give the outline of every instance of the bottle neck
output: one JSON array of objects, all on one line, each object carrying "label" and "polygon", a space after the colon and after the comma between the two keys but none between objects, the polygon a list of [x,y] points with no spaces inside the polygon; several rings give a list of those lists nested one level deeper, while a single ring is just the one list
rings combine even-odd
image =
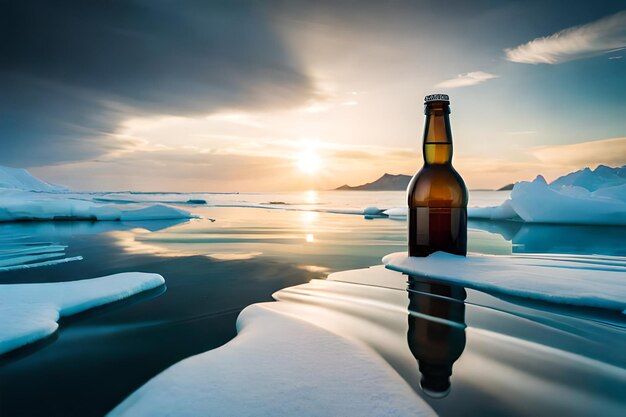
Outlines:
[{"label": "bottle neck", "polygon": [[450,109],[447,102],[430,102],[425,107],[426,120],[425,124],[423,146],[423,154],[425,164],[450,164],[452,159],[452,138],[449,117]]}]

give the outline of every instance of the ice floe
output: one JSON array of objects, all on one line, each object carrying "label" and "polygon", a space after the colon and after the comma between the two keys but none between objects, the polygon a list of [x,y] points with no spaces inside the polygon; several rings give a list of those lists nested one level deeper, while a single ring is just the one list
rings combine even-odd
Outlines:
[{"label": "ice floe", "polygon": [[408,274],[418,275],[488,292],[497,292],[550,302],[589,307],[596,307],[621,311],[626,310],[626,257],[571,255],[486,255],[472,254],[464,257],[441,252],[437,252],[427,257],[409,257],[404,251],[384,256],[383,261],[387,268]]},{"label": "ice floe", "polygon": [[128,221],[147,220],[186,219],[195,217],[188,212],[175,207],[162,204],[142,204],[126,205],[100,204],[90,201],[66,196],[62,194],[46,193],[0,189],[0,222],[34,220],[38,221],[51,220],[88,220],[92,221],[101,220],[115,221],[120,220]]},{"label": "ice floe", "polygon": [[407,217],[408,209],[406,208],[392,208],[384,211],[383,210],[383,214],[387,215],[390,218],[405,218]]},{"label": "ice floe", "polygon": [[[541,175],[531,182],[518,182],[514,186],[509,199],[497,206],[468,208],[468,217],[474,219],[497,220],[510,220],[531,223],[604,225],[626,225],[626,167],[612,168],[601,165],[594,170],[588,168],[565,175],[548,184]],[[407,217],[407,208],[399,207],[383,211],[389,218],[402,219]]]},{"label": "ice floe", "polygon": [[514,185],[510,198],[499,206],[468,209],[468,217],[495,220],[517,220],[530,223],[580,224],[601,225],[626,225],[626,167],[612,168],[600,165],[593,171],[588,168],[561,177],[549,184],[540,175],[533,182],[519,182]]},{"label": "ice floe", "polygon": [[0,284],[0,355],[53,334],[58,327],[58,318],[82,312],[92,308],[120,300],[141,292],[161,286],[165,282],[162,276],[150,273],[128,272],[97,278],[65,282],[26,284]]},{"label": "ice floe", "polygon": [[68,190],[68,188],[63,186],[52,184],[39,179],[33,176],[25,169],[12,168],[0,165],[0,189],[15,189],[31,191],[46,192],[63,192]]},{"label": "ice floe", "polygon": [[330,332],[291,315],[286,303],[266,303],[246,307],[237,320],[238,336],[222,347],[183,360],[153,378],[114,409],[108,416],[375,416],[380,417],[431,416],[436,414],[391,367],[369,347]]},{"label": "ice floe", "polygon": [[80,260],[82,260],[82,256],[65,257],[65,250],[67,246],[54,243],[55,242],[33,242],[25,235],[21,235],[13,236],[9,235],[0,237],[0,272],[31,268],[35,267],[52,265]]},{"label": "ice floe", "polygon": [[[132,201],[116,204],[106,204],[114,201],[107,202],[106,199],[98,198],[97,194],[71,192],[68,188],[51,184],[36,178],[24,169],[18,169],[0,166],[0,222],[20,221],[69,220],[121,220],[125,221],[187,219],[195,217],[188,212],[168,205],[150,203],[136,204]],[[194,200],[198,205],[200,200]]]}]

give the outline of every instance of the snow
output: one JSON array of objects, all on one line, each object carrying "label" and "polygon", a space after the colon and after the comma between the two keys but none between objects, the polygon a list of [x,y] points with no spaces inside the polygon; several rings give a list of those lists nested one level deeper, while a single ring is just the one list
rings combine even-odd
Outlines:
[{"label": "snow", "polygon": [[0,188],[5,189],[16,189],[29,191],[50,192],[63,192],[69,190],[65,187],[45,182],[33,176],[25,169],[12,168],[0,165]]},{"label": "snow", "polygon": [[66,282],[27,284],[0,284],[0,354],[7,352],[53,334],[58,327],[58,318],[82,312],[91,308],[117,301],[164,284],[164,278],[157,274],[134,272],[128,272],[97,278]]},{"label": "snow", "polygon": [[506,220],[516,218],[517,214],[511,205],[511,201],[512,200],[508,199],[499,206],[493,207],[482,207],[468,208],[468,217],[472,218],[494,220]]},{"label": "snow", "polygon": [[427,257],[409,257],[404,251],[384,256],[383,262],[387,268],[404,273],[424,276],[484,291],[497,292],[551,302],[580,306],[602,308],[621,311],[626,310],[626,258],[620,257],[585,255],[514,255],[510,256],[470,254],[466,257],[441,252],[437,252]]},{"label": "snow", "polygon": [[551,187],[557,189],[564,186],[574,186],[584,188],[589,191],[595,191],[601,188],[610,187],[626,183],[626,166],[619,168],[612,168],[600,164],[594,171],[588,168],[570,173],[559,178],[551,183]]},{"label": "snow", "polygon": [[499,206],[474,208],[468,209],[468,217],[492,220],[517,220],[529,223],[583,224],[596,225],[626,225],[626,167],[612,168],[601,165],[592,171],[588,168],[568,174],[548,184],[543,177],[539,175],[533,182],[519,182],[514,185],[510,198]]},{"label": "snow", "polygon": [[243,310],[237,321],[238,336],[222,347],[183,360],[153,378],[114,409],[108,416],[302,416],[398,416],[431,416],[436,414],[387,363],[370,348],[358,342],[344,338],[293,316],[289,308],[292,303],[280,302],[253,305]]},{"label": "snow", "polygon": [[106,201],[98,202],[99,198],[89,193],[73,193],[65,187],[51,184],[36,178],[26,170],[0,166],[0,222],[32,220],[122,220],[127,221],[185,219],[196,217],[186,211],[163,204],[110,204]]},{"label": "snow", "polygon": [[173,207],[161,204],[153,205],[137,209],[122,210],[121,213],[120,220],[125,221],[150,220],[164,220],[184,218],[188,218],[192,217],[189,212]]},{"label": "snow", "polygon": [[0,222],[32,220],[107,220],[111,221],[124,220],[132,221],[141,220],[186,219],[194,217],[187,211],[163,204],[136,204],[132,205],[98,204],[92,201],[80,199],[63,194],[47,193],[13,190],[0,190]]},{"label": "snow", "polygon": [[52,242],[38,241],[34,242],[30,240],[28,235],[11,233],[11,229],[3,228],[3,232],[0,238],[0,272],[31,268],[35,267],[52,265],[80,260],[82,260],[82,256],[66,257],[65,250],[67,246]]},{"label": "snow", "polygon": [[51,266],[71,262],[83,260],[83,256],[76,256],[64,258],[45,261],[36,262],[32,262],[32,260],[28,263],[22,263],[25,261],[20,259],[20,263],[14,264],[13,265],[0,267],[0,272],[4,272],[24,269],[28,269],[38,267]]},{"label": "snow", "polygon": [[390,218],[405,218],[407,217],[408,209],[406,208],[392,208],[387,210],[386,210],[382,213],[386,215]]}]

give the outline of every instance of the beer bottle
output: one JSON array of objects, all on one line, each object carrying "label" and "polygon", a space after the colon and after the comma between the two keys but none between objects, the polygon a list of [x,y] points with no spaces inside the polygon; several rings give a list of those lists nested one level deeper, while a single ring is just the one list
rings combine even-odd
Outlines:
[{"label": "beer bottle", "polygon": [[464,181],[452,166],[452,138],[449,117],[449,96],[441,93],[425,96],[425,112],[426,118],[423,142],[423,150],[424,164],[421,170],[412,178],[407,189],[409,212],[408,236],[410,256],[426,256],[438,250],[465,256],[467,251],[467,210],[468,194]]}]

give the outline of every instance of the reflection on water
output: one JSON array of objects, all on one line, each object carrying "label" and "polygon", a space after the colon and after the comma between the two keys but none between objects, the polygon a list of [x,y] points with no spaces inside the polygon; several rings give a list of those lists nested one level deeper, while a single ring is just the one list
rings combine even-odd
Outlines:
[{"label": "reflection on water", "polygon": [[309,283],[281,290],[274,294],[281,310],[344,337],[364,343],[380,356],[441,415],[453,416],[474,415],[552,415],[587,416],[591,414],[621,416],[626,405],[623,390],[626,385],[626,358],[622,357],[626,346],[626,321],[622,314],[612,313],[613,319],[605,322],[601,317],[589,318],[571,309],[564,315],[558,308],[553,311],[548,307],[538,310],[460,287],[439,284],[422,277],[409,277],[378,266],[364,269],[333,273],[325,280],[313,280]]},{"label": "reflection on water", "polygon": [[[220,345],[233,336],[232,324],[239,308],[267,297],[273,290],[301,281],[301,277],[324,276],[331,271],[353,269],[279,291],[274,296],[297,317],[364,344],[381,357],[442,415],[623,415],[626,404],[623,394],[626,383],[626,316],[610,312],[603,313],[488,294],[435,283],[420,277],[407,277],[380,267],[353,270],[379,264],[383,254],[406,250],[406,223],[383,218],[368,222],[361,216],[316,212],[196,206],[192,212],[206,218],[189,221],[125,222],[60,222],[0,225],[0,237],[26,235],[28,243],[56,242],[71,255],[85,255],[85,260],[68,265],[90,264],[93,269],[75,268],[72,279],[124,270],[157,270],[175,285],[157,301],[164,303],[158,319],[168,323],[170,348],[186,350],[178,359],[193,353],[190,348],[215,334],[215,327],[196,325],[198,317],[211,317],[227,313],[232,316]],[[469,250],[487,253],[531,252],[626,255],[626,228],[574,226],[532,225],[510,222],[470,222]],[[69,365],[75,363],[74,352],[58,349],[57,355],[72,357],[64,361],[54,357],[46,366],[31,362],[33,376],[58,363],[58,380],[87,381],[101,386],[102,371],[86,379],[86,370],[96,362],[112,370],[110,387],[126,380],[130,365],[120,367],[112,352],[128,352],[127,332],[113,332],[109,336],[121,339],[118,345],[105,341],[85,343],[83,333],[74,347],[78,352],[88,345],[93,354],[81,369]],[[170,355],[162,343],[166,329],[158,328],[146,344],[144,334],[130,334],[137,339],[134,364],[141,363],[149,346],[159,345],[162,356]],[[130,324],[139,317],[154,319],[155,309],[146,303],[127,313]],[[326,193],[311,193],[297,199],[312,204],[324,205]],[[256,198],[260,201],[279,201],[279,197],[231,195],[230,199]],[[249,290],[278,278],[284,279],[270,290]],[[149,374],[134,375],[135,386],[125,388],[127,393],[161,368]],[[11,397],[32,395],[30,391],[16,388]],[[386,193],[369,193],[368,199],[385,199]],[[355,194],[345,193],[343,198],[352,205]],[[188,331],[179,322],[197,326]],[[12,275],[11,282],[18,282],[24,277]],[[87,319],[88,328],[101,329]],[[383,204],[368,200],[362,206]],[[98,243],[97,233],[108,246]],[[69,266],[48,269],[54,272]],[[72,335],[71,326],[64,335]]]},{"label": "reflection on water", "polygon": [[66,256],[67,245],[65,241],[73,236],[82,235],[93,235],[110,232],[115,233],[123,233],[122,230],[130,230],[140,225],[141,229],[136,229],[147,233],[171,227],[188,220],[157,220],[155,221],[129,222],[105,221],[94,222],[86,221],[32,222],[0,223],[0,272],[46,267],[83,260],[83,256]]},{"label": "reflection on water", "polygon": [[129,253],[158,255],[163,257],[204,256],[219,260],[242,260],[261,257],[284,262],[318,266],[320,271],[356,268],[378,263],[384,254],[400,250],[404,245],[405,236],[403,224],[395,223],[367,222],[359,216],[306,211],[269,210],[256,208],[227,208],[199,207],[194,214],[215,218],[215,222],[197,219],[159,231],[151,232],[141,228],[110,232],[106,235],[112,237],[117,245]]},{"label": "reflection on water", "polygon": [[[518,222],[506,221],[495,222],[470,220],[468,224],[468,228],[487,232],[493,236],[489,241],[493,243],[498,241],[503,245],[508,245],[512,253],[554,253],[577,254],[593,254],[626,256],[626,227],[612,226],[560,225],[542,224],[527,224]],[[481,242],[487,247],[487,243]]]},{"label": "reflection on water", "polygon": [[411,352],[418,362],[419,369],[422,375],[420,385],[425,394],[433,398],[443,398],[450,392],[450,378],[453,364],[461,355],[465,347],[466,340],[465,333],[465,290],[461,287],[435,283],[416,276],[410,276],[408,291],[409,300],[408,315],[408,328],[407,339]]}]

